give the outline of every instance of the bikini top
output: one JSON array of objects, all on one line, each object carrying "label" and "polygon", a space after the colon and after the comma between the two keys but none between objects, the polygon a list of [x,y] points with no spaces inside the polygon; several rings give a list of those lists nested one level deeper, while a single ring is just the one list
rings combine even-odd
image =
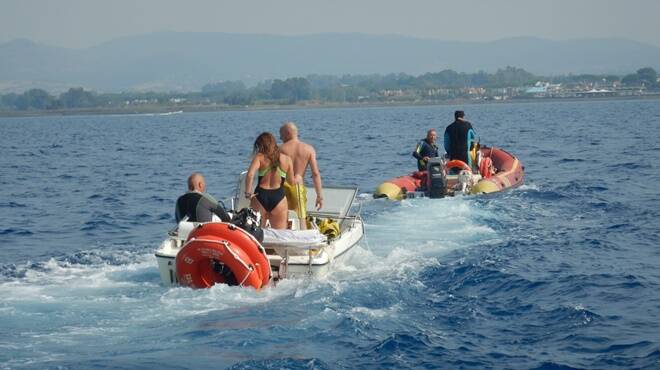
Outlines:
[{"label": "bikini top", "polygon": [[[259,169],[258,173],[258,177],[262,177],[269,173],[273,166],[269,166],[269,167],[263,169]],[[280,168],[279,165],[276,168],[277,171],[280,177],[285,178],[286,178],[287,174],[287,173]]]}]

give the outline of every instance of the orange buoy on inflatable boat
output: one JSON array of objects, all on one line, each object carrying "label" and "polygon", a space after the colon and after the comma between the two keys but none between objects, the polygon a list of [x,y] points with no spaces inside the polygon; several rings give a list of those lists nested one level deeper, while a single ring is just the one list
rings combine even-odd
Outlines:
[{"label": "orange buoy on inflatable boat", "polygon": [[207,288],[219,283],[243,286],[251,286],[258,290],[265,286],[269,283],[271,276],[270,264],[263,248],[254,237],[244,230],[232,224],[220,222],[214,222],[200,225],[190,233],[186,242],[176,257],[176,271],[179,284],[195,288]]},{"label": "orange buoy on inflatable boat", "polygon": [[489,157],[484,157],[481,161],[479,165],[479,171],[482,178],[486,179],[491,178],[495,171],[493,167],[492,159]]},{"label": "orange buoy on inflatable boat", "polygon": [[466,163],[460,160],[454,159],[456,160],[452,160],[448,161],[445,167],[448,172],[452,169],[457,168],[462,170],[469,171],[471,174],[472,170],[471,167]]}]

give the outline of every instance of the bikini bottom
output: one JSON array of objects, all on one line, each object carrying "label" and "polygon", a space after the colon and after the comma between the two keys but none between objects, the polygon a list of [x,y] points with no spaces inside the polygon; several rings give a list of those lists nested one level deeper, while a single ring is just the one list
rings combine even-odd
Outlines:
[{"label": "bikini bottom", "polygon": [[256,198],[258,201],[264,208],[267,212],[271,212],[281,201],[281,200],[285,198],[285,194],[284,189],[280,187],[276,189],[264,189],[259,186],[255,189]]}]

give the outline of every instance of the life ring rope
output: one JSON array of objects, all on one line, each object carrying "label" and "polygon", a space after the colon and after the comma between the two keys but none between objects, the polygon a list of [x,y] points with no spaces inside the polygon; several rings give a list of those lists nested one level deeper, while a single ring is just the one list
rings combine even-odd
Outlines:
[{"label": "life ring rope", "polygon": [[253,267],[252,266],[248,266],[248,268],[249,272],[247,273],[243,279],[239,284],[240,287],[243,287],[243,285],[245,282],[254,271]]}]

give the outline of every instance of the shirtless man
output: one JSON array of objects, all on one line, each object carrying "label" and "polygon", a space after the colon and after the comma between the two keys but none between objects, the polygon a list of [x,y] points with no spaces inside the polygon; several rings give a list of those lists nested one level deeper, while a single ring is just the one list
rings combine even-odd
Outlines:
[{"label": "shirtless man", "polygon": [[[306,218],[306,206],[307,202],[306,191],[303,180],[308,165],[311,170],[313,184],[317,195],[315,203],[317,210],[322,208],[323,204],[322,189],[322,182],[320,173],[316,159],[316,152],[312,146],[299,140],[297,127],[294,123],[289,121],[284,123],[280,129],[280,137],[283,143],[280,147],[281,152],[291,157],[293,161],[294,176],[295,185],[286,189],[289,203],[289,209],[296,210],[299,218],[302,221]],[[301,226],[305,224],[305,222],[301,222]],[[302,207],[297,207],[299,203]]]}]

